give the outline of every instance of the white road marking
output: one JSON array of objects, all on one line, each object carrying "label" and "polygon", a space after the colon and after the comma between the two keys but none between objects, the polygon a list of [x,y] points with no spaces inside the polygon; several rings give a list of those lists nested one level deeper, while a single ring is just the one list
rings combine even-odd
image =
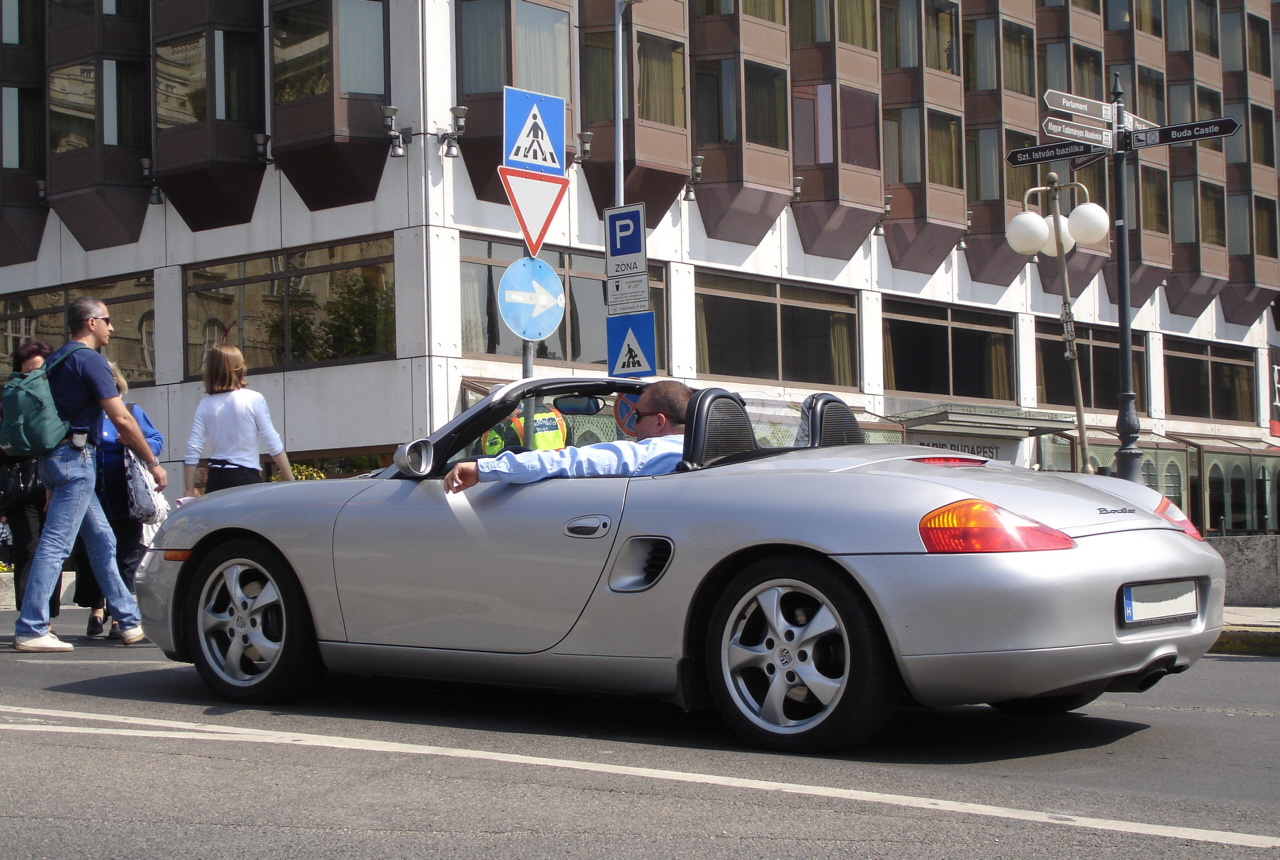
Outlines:
[{"label": "white road marking", "polygon": [[221,725],[0,705],[0,712],[19,716],[116,724],[131,728],[117,728],[27,723],[0,723],[0,730],[262,743],[480,760],[723,787],[821,797],[901,807],[1096,830],[1259,848],[1280,848],[1280,836],[1239,833],[1080,816],[921,797],[706,774],[476,750],[301,733],[269,731]]}]

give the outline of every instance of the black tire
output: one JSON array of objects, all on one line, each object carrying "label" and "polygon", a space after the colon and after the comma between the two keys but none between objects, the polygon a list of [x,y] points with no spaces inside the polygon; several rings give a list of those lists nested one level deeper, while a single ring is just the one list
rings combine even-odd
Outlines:
[{"label": "black tire", "polygon": [[989,703],[991,707],[1006,713],[1028,716],[1048,716],[1062,714],[1084,707],[1098,698],[1103,693],[1100,692],[1018,699]]},{"label": "black tire", "polygon": [[706,635],[704,657],[711,694],[723,717],[740,736],[755,745],[790,752],[822,752],[844,748],[867,740],[880,731],[891,718],[901,698],[901,683],[892,653],[873,607],[847,575],[827,563],[801,556],[777,556],[753,562],[734,579],[717,601]]},{"label": "black tire", "polygon": [[307,602],[292,570],[278,552],[253,539],[233,539],[219,546],[202,560],[188,590],[186,602],[188,649],[203,680],[219,695],[238,702],[263,703],[292,700],[312,689],[324,671]]}]

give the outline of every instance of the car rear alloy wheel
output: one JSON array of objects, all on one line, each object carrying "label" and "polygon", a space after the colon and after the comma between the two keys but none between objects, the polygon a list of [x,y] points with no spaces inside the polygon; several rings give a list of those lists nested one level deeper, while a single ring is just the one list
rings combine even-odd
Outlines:
[{"label": "car rear alloy wheel", "polygon": [[224,697],[243,702],[266,702],[292,698],[312,687],[323,670],[307,603],[292,571],[277,552],[255,541],[239,539],[222,544],[203,560],[190,587],[186,627],[196,667],[207,684]]},{"label": "car rear alloy wheel", "polygon": [[760,560],[747,567],[718,599],[707,635],[705,653],[710,689],[724,717],[739,734],[751,742],[776,749],[813,752],[840,748],[865,740],[880,730],[892,715],[900,696],[900,682],[892,656],[875,612],[846,574],[817,559],[787,556]]}]

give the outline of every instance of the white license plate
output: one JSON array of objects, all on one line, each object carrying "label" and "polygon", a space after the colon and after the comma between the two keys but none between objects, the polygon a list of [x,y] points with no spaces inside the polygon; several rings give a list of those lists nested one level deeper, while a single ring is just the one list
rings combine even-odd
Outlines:
[{"label": "white license plate", "polygon": [[1196,616],[1198,612],[1198,594],[1195,580],[1176,581],[1127,586],[1123,590],[1123,611],[1124,623],[1130,625],[1145,624]]}]

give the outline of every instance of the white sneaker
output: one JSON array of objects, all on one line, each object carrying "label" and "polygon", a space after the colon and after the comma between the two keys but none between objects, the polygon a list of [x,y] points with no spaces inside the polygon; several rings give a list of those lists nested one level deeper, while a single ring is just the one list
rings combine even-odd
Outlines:
[{"label": "white sneaker", "polygon": [[15,636],[13,640],[13,649],[24,652],[68,652],[73,650],[73,645],[59,639],[55,634],[49,632],[41,636]]},{"label": "white sneaker", "polygon": [[123,630],[120,635],[121,642],[127,646],[137,644],[141,642],[145,639],[145,635],[140,625],[127,630]]}]

